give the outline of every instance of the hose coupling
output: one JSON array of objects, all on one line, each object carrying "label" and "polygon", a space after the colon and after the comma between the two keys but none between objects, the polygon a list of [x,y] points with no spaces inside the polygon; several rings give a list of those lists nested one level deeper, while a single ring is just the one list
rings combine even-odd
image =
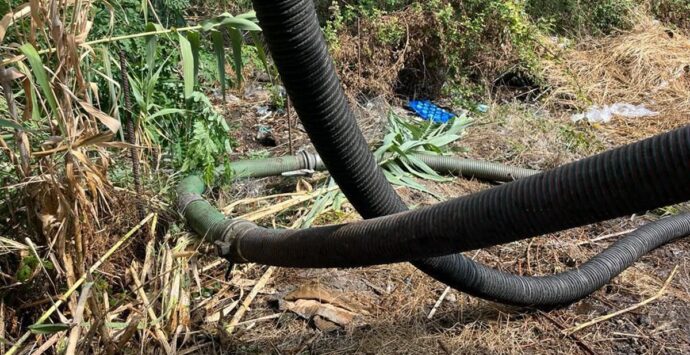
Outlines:
[{"label": "hose coupling", "polygon": [[282,176],[290,177],[291,176],[307,176],[313,174],[315,171],[324,170],[324,165],[320,157],[317,153],[312,153],[302,150],[297,153],[297,157],[301,160],[300,161],[302,168],[299,170],[286,172],[282,173]]},{"label": "hose coupling", "polygon": [[257,225],[250,221],[239,219],[234,219],[227,224],[220,238],[215,243],[218,255],[228,260],[231,264],[238,263],[244,263],[248,261],[241,255],[240,244],[241,238],[249,231],[253,229],[259,228]]}]

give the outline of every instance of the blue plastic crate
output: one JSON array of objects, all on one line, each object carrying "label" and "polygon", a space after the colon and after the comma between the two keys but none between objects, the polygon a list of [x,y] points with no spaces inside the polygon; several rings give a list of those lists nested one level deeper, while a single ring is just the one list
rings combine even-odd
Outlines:
[{"label": "blue plastic crate", "polygon": [[432,103],[428,100],[409,100],[408,107],[423,119],[430,121],[434,123],[447,123],[451,119],[455,117],[454,114],[443,109]]}]

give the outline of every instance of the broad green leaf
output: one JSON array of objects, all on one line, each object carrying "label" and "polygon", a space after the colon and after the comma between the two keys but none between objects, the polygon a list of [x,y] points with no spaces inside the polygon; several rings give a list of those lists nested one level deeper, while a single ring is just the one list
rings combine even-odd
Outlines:
[{"label": "broad green leaf", "polygon": [[52,334],[71,329],[69,325],[62,323],[55,323],[53,324],[35,324],[28,327],[34,334]]},{"label": "broad green leaf", "polygon": [[226,90],[225,55],[225,50],[224,46],[223,33],[220,31],[213,31],[211,34],[212,41],[215,55],[216,55],[216,60],[218,77],[221,87],[221,91],[224,103],[226,99]]},{"label": "broad green leaf", "polygon": [[31,87],[35,87],[34,79],[29,68],[26,64],[22,62],[15,63],[18,68],[25,76],[30,81],[28,86],[25,85],[25,95],[29,95],[26,97],[30,97],[31,105],[25,105],[25,109],[28,109],[29,106],[31,107],[31,120],[40,120],[41,118],[37,99],[37,95],[32,92]]},{"label": "broad green leaf", "polygon": [[238,18],[246,19],[251,21],[256,22],[258,21],[256,14],[257,13],[253,10],[236,16]]},{"label": "broad green leaf", "polygon": [[20,47],[21,52],[25,55],[30,65],[37,82],[43,93],[50,107],[53,114],[58,114],[58,105],[51,86],[40,56],[34,47],[29,42]]},{"label": "broad green leaf", "polygon": [[261,28],[254,22],[250,20],[244,18],[236,17],[231,18],[227,18],[222,21],[222,25],[226,25],[233,28],[240,30],[251,31],[261,31]]},{"label": "broad green leaf", "polygon": [[153,114],[149,116],[148,115],[148,119],[154,119],[163,116],[168,115],[179,114],[183,114],[187,111],[183,109],[171,108],[166,108],[160,110]]},{"label": "broad green leaf", "polygon": [[242,49],[243,41],[242,33],[237,29],[233,28],[229,28],[229,32],[233,53],[233,59],[234,67],[236,74],[236,81],[238,86],[241,86],[243,77],[242,73],[243,71]]},{"label": "broad green leaf", "polygon": [[183,35],[178,33],[181,54],[182,62],[183,75],[184,89],[184,96],[188,99],[192,94],[194,90],[194,85],[195,81],[194,74],[194,56],[192,50],[191,45],[188,39]]},{"label": "broad green leaf", "polygon": [[448,134],[444,135],[432,138],[426,141],[426,144],[430,144],[440,148],[440,147],[444,147],[451,143],[456,141],[461,138],[459,135],[451,134]]},{"label": "broad green leaf", "polygon": [[227,26],[233,28],[241,30],[252,31],[261,31],[261,28],[252,20],[255,20],[255,16],[251,17],[240,15],[236,17],[228,13],[223,13],[223,14],[208,20],[202,22],[202,30],[206,32],[211,30],[217,27],[223,26]]},{"label": "broad green leaf", "polygon": [[429,175],[433,176],[434,179],[439,179],[443,181],[449,180],[441,176],[434,170],[421,160],[413,155],[412,153],[405,158],[409,161],[409,163],[421,170],[425,173]]},{"label": "broad green leaf", "polygon": [[193,56],[193,63],[195,84],[198,84],[199,59],[200,41],[200,34],[194,31],[190,31],[187,35],[187,39],[189,40]]},{"label": "broad green leaf", "polygon": [[423,141],[409,141],[400,145],[399,148],[402,152],[407,152],[417,147],[421,146],[425,144]]},{"label": "broad green leaf", "polygon": [[232,15],[226,12],[213,18],[202,21],[201,26],[202,24],[202,30],[205,32],[209,31],[221,25],[223,20],[234,17]]},{"label": "broad green leaf", "polygon": [[425,165],[427,164],[422,163],[428,170],[424,172],[418,170],[424,170],[420,167],[414,166],[405,158],[400,159],[400,161],[407,170],[408,172],[417,177],[425,180],[429,180],[439,182],[445,182],[449,179],[442,177]]}]

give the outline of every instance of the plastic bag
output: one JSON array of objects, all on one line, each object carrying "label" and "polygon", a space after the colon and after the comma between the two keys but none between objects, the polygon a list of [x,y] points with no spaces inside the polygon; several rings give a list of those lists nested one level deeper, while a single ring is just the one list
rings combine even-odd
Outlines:
[{"label": "plastic bag", "polygon": [[617,103],[612,105],[598,106],[593,106],[588,109],[587,112],[578,114],[571,116],[572,121],[577,122],[585,119],[591,123],[608,123],[612,118],[615,115],[627,118],[638,118],[658,115],[658,112],[652,111],[648,109],[643,105],[634,105],[626,103]]}]

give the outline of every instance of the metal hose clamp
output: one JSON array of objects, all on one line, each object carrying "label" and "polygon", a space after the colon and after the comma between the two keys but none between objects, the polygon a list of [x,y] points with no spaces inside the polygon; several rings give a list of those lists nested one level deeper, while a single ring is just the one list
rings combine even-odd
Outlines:
[{"label": "metal hose clamp", "polygon": [[249,221],[240,219],[236,219],[228,223],[222,233],[220,238],[215,242],[219,256],[223,257],[232,263],[243,262],[249,262],[242,255],[240,248],[240,243],[241,239],[248,231],[259,227],[255,224]]}]

